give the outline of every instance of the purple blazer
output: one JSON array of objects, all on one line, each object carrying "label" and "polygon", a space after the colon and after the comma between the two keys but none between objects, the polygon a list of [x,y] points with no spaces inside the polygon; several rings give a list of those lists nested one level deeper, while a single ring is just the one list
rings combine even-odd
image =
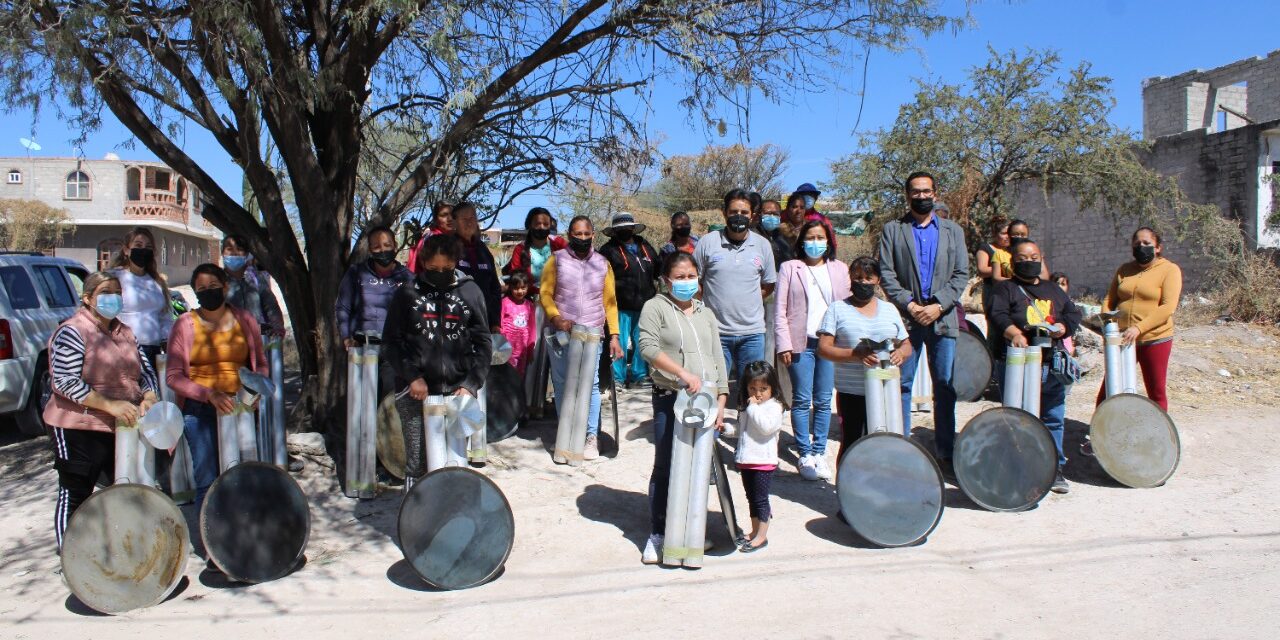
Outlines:
[{"label": "purple blazer", "polygon": [[[796,259],[782,263],[778,277],[775,293],[775,349],[777,353],[805,351],[807,343],[806,333],[808,312],[808,267],[802,260]],[[828,260],[826,265],[832,285],[833,303],[851,296],[851,283],[847,264],[837,260]]]}]

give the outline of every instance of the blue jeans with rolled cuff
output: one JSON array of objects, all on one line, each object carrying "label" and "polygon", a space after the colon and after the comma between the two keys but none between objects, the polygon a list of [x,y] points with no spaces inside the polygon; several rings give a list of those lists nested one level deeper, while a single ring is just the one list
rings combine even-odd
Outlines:
[{"label": "blue jeans with rolled cuff", "polygon": [[825,454],[831,415],[831,405],[834,382],[834,366],[832,362],[818,357],[816,352],[818,339],[810,337],[804,351],[792,352],[792,363],[788,368],[792,383],[791,420],[800,456]]}]

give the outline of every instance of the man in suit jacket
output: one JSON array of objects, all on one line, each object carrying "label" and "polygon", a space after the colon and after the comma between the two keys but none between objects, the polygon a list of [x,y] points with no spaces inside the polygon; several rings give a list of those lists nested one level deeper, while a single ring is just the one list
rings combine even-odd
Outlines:
[{"label": "man in suit jacket", "polygon": [[904,427],[910,432],[911,390],[922,346],[927,347],[933,390],[936,454],[943,469],[949,474],[955,431],[955,410],[956,396],[952,380],[956,336],[959,330],[959,301],[969,278],[967,250],[963,232],[958,224],[933,214],[938,185],[932,175],[917,171],[909,176],[905,185],[911,212],[901,218],[885,225],[880,241],[879,257],[882,273],[881,285],[889,299],[899,310],[907,325],[913,353],[901,366]]}]

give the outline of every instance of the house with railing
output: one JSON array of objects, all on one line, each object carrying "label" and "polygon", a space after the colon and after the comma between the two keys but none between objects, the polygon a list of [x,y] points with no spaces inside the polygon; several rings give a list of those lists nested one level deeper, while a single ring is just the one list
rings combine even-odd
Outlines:
[{"label": "house with railing", "polygon": [[156,237],[156,254],[160,269],[173,284],[185,284],[197,264],[218,260],[220,233],[204,219],[200,191],[163,163],[122,160],[113,153],[101,160],[30,156],[0,158],[0,168],[6,175],[0,186],[0,198],[37,200],[68,212],[75,226],[75,231],[65,235],[51,253],[79,261],[91,270],[104,269],[121,249],[125,235],[136,226],[148,226]]}]

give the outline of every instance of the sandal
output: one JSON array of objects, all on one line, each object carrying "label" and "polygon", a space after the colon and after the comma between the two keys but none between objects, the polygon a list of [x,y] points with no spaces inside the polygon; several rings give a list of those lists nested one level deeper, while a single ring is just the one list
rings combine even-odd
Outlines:
[{"label": "sandal", "polygon": [[749,542],[741,547],[740,550],[743,553],[751,553],[762,549],[768,546],[769,543],[767,539],[764,542],[758,545],[751,545]]}]

